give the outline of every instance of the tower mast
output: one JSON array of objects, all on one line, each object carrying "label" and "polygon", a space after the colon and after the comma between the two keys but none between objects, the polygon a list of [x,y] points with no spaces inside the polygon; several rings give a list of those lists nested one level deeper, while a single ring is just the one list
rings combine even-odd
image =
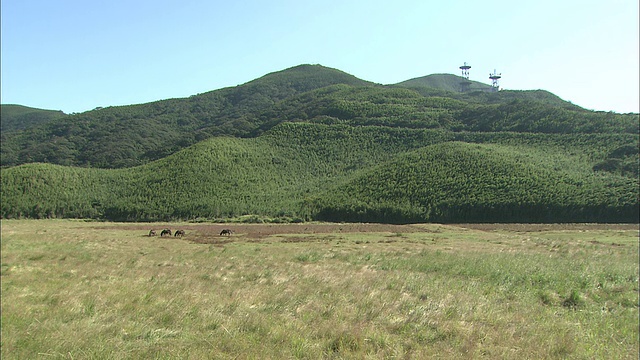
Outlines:
[{"label": "tower mast", "polygon": [[466,63],[465,61],[463,65],[459,67],[461,69],[462,73],[463,80],[460,83],[461,92],[465,92],[469,90],[471,84],[469,80],[469,69],[472,67]]},{"label": "tower mast", "polygon": [[501,73],[497,73],[495,69],[494,70],[493,74],[490,74],[489,77],[492,81],[492,85],[493,91],[499,91],[499,86],[498,81],[501,77]]}]

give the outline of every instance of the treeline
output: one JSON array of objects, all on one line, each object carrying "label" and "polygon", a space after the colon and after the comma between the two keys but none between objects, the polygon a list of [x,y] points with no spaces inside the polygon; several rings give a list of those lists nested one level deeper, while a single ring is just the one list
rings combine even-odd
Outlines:
[{"label": "treeline", "polygon": [[454,222],[505,221],[534,222],[596,221],[637,222],[638,196],[637,179],[612,172],[594,170],[594,166],[612,156],[625,156],[638,144],[635,135],[583,134],[456,133],[439,129],[417,129],[300,123],[283,123],[255,138],[215,137],[147,165],[125,169],[92,169],[44,164],[29,164],[1,170],[2,192],[1,217],[6,218],[26,217],[35,218],[66,217],[129,221],[216,219],[250,215],[279,219],[384,222],[402,223],[424,221]]}]

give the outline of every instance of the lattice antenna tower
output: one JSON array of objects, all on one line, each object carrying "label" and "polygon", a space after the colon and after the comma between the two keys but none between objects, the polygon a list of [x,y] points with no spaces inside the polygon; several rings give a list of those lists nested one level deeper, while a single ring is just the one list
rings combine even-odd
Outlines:
[{"label": "lattice antenna tower", "polygon": [[464,80],[460,83],[461,88],[461,92],[465,92],[468,91],[471,84],[469,80],[469,69],[472,67],[466,63],[465,61],[463,65],[458,68],[460,68],[462,72],[462,76]]},{"label": "lattice antenna tower", "polygon": [[498,82],[501,77],[501,73],[497,73],[495,69],[493,73],[489,75],[489,77],[492,81],[492,87],[493,91],[499,91],[499,86]]}]

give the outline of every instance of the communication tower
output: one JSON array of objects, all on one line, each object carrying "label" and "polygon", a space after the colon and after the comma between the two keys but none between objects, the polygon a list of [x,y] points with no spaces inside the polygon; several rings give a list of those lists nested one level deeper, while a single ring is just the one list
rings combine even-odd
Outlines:
[{"label": "communication tower", "polygon": [[465,62],[464,63],[463,65],[459,67],[461,69],[462,73],[463,81],[460,82],[461,90],[461,92],[465,92],[468,91],[471,84],[469,80],[469,69],[472,67]]},{"label": "communication tower", "polygon": [[490,74],[489,78],[492,80],[492,85],[493,91],[499,91],[499,86],[498,81],[501,77],[501,73],[498,74],[495,69],[494,70],[493,74]]},{"label": "communication tower", "polygon": [[464,63],[463,65],[459,67],[462,71],[462,77],[468,80],[469,78],[469,69],[472,67],[465,62]]}]

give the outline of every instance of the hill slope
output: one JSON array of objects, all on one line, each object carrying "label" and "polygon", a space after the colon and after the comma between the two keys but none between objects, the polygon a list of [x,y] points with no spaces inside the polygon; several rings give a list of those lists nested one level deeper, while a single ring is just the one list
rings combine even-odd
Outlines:
[{"label": "hill slope", "polygon": [[552,160],[528,146],[510,146],[490,144],[473,144],[458,142],[448,142],[422,148],[398,157],[392,161],[367,170],[351,181],[314,200],[310,205],[319,210],[316,219],[334,221],[370,221],[399,222],[414,221],[455,222],[459,221],[478,222],[601,222],[636,221],[638,201],[634,180],[601,176],[571,166],[569,158]]},{"label": "hill slope", "polygon": [[283,99],[299,93],[335,84],[346,84],[356,86],[368,86],[372,84],[340,71],[317,65],[302,65],[267,75],[239,86],[221,89],[181,99],[171,99],[137,105],[109,107],[69,116],[21,131],[2,132],[2,167],[32,162],[41,162],[68,165],[113,168],[135,166],[159,159],[212,136],[227,135],[242,137],[250,136],[256,127],[245,119],[246,115],[263,110]]},{"label": "hill slope", "polygon": [[39,109],[20,105],[4,104],[0,106],[0,132],[13,131],[25,129],[30,127],[37,126],[66,115],[61,111]]},{"label": "hill slope", "polygon": [[116,220],[163,220],[225,217],[252,214],[259,216],[341,221],[396,222],[432,221],[453,222],[476,221],[600,221],[630,222],[638,220],[638,192],[636,179],[607,172],[594,172],[592,166],[616,149],[638,143],[633,136],[613,137],[606,135],[531,135],[524,137],[519,134],[459,134],[438,130],[284,123],[256,138],[244,139],[221,137],[210,139],[163,159],[143,166],[125,169],[87,169],[44,164],[29,164],[2,170],[2,217],[77,217]]}]

